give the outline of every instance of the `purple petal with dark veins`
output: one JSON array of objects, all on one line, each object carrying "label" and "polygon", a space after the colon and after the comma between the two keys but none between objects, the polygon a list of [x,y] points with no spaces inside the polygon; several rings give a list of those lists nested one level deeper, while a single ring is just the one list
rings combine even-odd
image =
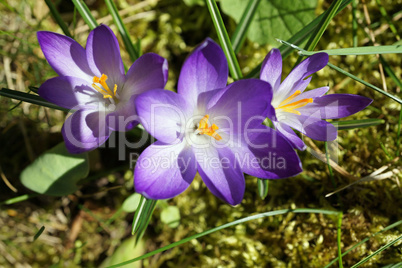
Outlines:
[{"label": "purple petal with dark veins", "polygon": [[107,84],[112,90],[114,84],[121,85],[124,83],[125,77],[125,72],[123,63],[120,55],[120,51],[118,41],[112,30],[108,26],[101,24],[93,30],[90,33],[87,40],[86,50],[86,54],[89,66],[95,75],[99,77],[103,74],[108,76]]},{"label": "purple petal with dark veins", "polygon": [[135,94],[140,94],[146,91],[153,89],[161,89],[165,87],[168,77],[168,65],[167,60],[160,56],[156,54],[152,53],[148,53],[143,55],[135,61],[128,71],[126,75],[126,80],[123,91],[121,97],[130,97]]},{"label": "purple petal with dark veins", "polygon": [[315,98],[312,105],[307,105],[298,110],[303,114],[318,113],[322,119],[334,119],[346,117],[362,110],[371,104],[372,100],[366,97],[352,94],[330,94],[321,97]]},{"label": "purple petal with dark veins", "polygon": [[92,150],[100,146],[109,138],[111,131],[106,127],[105,122],[105,114],[101,112],[97,111],[89,110],[80,110],[75,112],[70,116],[66,120],[64,124],[62,129],[62,133],[65,143],[66,147],[70,153],[80,153]]},{"label": "purple petal with dark veins", "polygon": [[182,96],[174,92],[161,89],[154,89],[146,92],[138,96],[135,101],[137,113],[145,129],[153,136],[157,139],[165,143],[173,143],[177,138],[182,139],[187,120],[192,114],[192,108]]},{"label": "purple petal with dark veins", "polygon": [[98,92],[89,84],[87,80],[83,80],[82,78],[66,76],[61,76],[59,77],[51,78],[45,82],[39,87],[38,92],[40,96],[48,101],[65,108],[70,109],[75,109],[88,108],[92,107],[96,109],[98,107],[100,99],[102,99],[102,94]]},{"label": "purple petal with dark veins", "polygon": [[86,56],[86,53],[84,48],[74,40],[66,36],[52,32],[40,31],[37,34],[38,41],[47,61],[59,76],[70,76],[79,77],[83,79],[93,77],[93,73],[89,67]]},{"label": "purple petal with dark veins", "polygon": [[293,69],[283,82],[282,82],[278,91],[282,95],[289,96],[293,94],[297,90],[303,91],[311,78],[306,78],[310,75],[320,70],[327,65],[328,61],[328,54],[324,53],[316,53],[303,61]]},{"label": "purple petal with dark veins", "polygon": [[184,142],[177,144],[164,144],[158,141],[157,141],[142,152],[135,166],[134,179],[135,191],[143,195],[147,198],[154,199],[167,199],[172,198],[186,190],[191,183],[196,173],[196,164],[194,154],[190,147],[186,146]]},{"label": "purple petal with dark veins", "polygon": [[195,105],[197,101],[198,96],[203,92],[225,87],[227,83],[228,75],[228,66],[226,58],[220,46],[208,37],[204,42],[195,49],[189,56],[184,63],[181,70],[179,78],[177,91],[187,100]]},{"label": "purple petal with dark veins", "polygon": [[232,151],[228,147],[218,149],[213,147],[206,148],[193,148],[198,165],[198,171],[201,177],[208,188],[214,195],[233,206],[238,204],[242,201],[245,189],[245,181],[244,176],[236,159]]},{"label": "purple petal with dark veins", "polygon": [[269,83],[270,83],[273,89],[273,93],[277,91],[281,82],[282,66],[282,58],[279,49],[274,48],[268,53],[263,62],[262,65],[260,73],[260,79]]}]

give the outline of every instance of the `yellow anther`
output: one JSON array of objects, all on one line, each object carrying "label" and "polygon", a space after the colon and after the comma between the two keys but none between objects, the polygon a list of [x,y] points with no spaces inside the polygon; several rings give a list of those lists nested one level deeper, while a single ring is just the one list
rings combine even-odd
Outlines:
[{"label": "yellow anther", "polygon": [[274,108],[277,109],[281,109],[286,112],[293,113],[299,115],[301,115],[301,112],[294,110],[300,108],[308,104],[313,102],[313,98],[310,98],[302,99],[292,103],[288,103],[291,101],[299,95],[302,93],[300,92],[302,91],[298,90],[289,97],[280,103],[278,107]]},{"label": "yellow anther", "polygon": [[278,105],[281,106],[289,102],[302,93],[300,92],[302,91],[298,90],[296,92],[291,95],[291,96],[287,98]]},{"label": "yellow anther", "polygon": [[[113,92],[110,89],[106,82],[106,81],[108,78],[108,76],[104,74],[102,74],[100,78],[96,76],[93,77],[93,82],[92,86],[106,98],[114,99],[115,95],[116,97],[117,88],[117,84],[114,85]],[[103,88],[103,89],[98,86],[98,85],[94,84],[96,83],[100,84]]]},{"label": "yellow anther", "polygon": [[208,122],[209,116],[208,114],[201,119],[197,130],[199,133],[200,134],[205,134],[214,138],[219,141],[220,140],[223,138],[215,131],[219,129],[219,127],[214,124],[213,123],[211,127],[208,126]]}]

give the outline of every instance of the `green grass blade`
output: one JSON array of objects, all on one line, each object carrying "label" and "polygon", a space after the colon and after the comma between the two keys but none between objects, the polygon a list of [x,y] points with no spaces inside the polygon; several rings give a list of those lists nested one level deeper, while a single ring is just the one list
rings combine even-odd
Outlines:
[{"label": "green grass blade", "polygon": [[[289,43],[299,45],[307,39],[313,32],[316,28],[319,23],[326,14],[327,14],[328,10],[326,10],[326,11],[316,18],[305,27],[302,29],[289,39],[286,41]],[[291,47],[286,45],[283,45],[279,47],[280,52],[281,50],[282,59],[284,59],[295,49]],[[246,78],[254,78],[259,76],[259,74],[261,67],[261,63],[256,67],[251,71],[251,72],[246,75]],[[336,13],[337,14],[343,10],[346,6],[352,2],[352,0],[344,0],[341,5],[338,9]]]},{"label": "green grass blade", "polygon": [[[342,254],[342,258],[343,257],[353,250],[366,242],[370,239],[376,236],[381,233],[396,227],[402,224],[402,220],[399,221],[394,223],[375,233],[370,236],[365,238],[358,243],[353,246],[347,250]],[[339,258],[340,257],[337,257],[325,266],[324,268],[328,268],[332,266]]]},{"label": "green grass blade", "polygon": [[315,48],[326,29],[333,18],[337,13],[337,11],[339,8],[342,2],[342,0],[337,0],[332,2],[332,3],[328,9],[325,13],[318,25],[305,46],[306,50],[311,51]]},{"label": "green grass blade", "polygon": [[400,38],[400,37],[396,28],[392,20],[388,14],[386,10],[383,5],[382,5],[380,0],[376,0],[376,2],[381,13],[384,18],[387,22],[391,30],[397,39],[398,41]]},{"label": "green grass blade", "polygon": [[61,18],[60,13],[59,13],[51,0],[45,0],[45,2],[47,5],[53,17],[62,30],[65,35],[70,37],[73,38],[73,37],[63,19]]},{"label": "green grass blade", "polygon": [[242,75],[240,67],[232,47],[231,42],[228,35],[225,27],[220,13],[215,0],[206,0],[209,12],[217,33],[221,46],[226,56],[228,62],[230,74],[234,80],[238,80],[242,78]]},{"label": "green grass blade", "polygon": [[147,199],[146,202],[143,217],[137,230],[135,242],[137,244],[140,240],[144,234],[148,226],[152,216],[154,210],[156,206],[158,200]]},{"label": "green grass blade", "polygon": [[328,63],[328,66],[337,71],[353,79],[378,92],[388,97],[401,104],[402,104],[402,100],[395,96],[363,80],[353,75],[334,65],[330,63]]},{"label": "green grass blade", "polygon": [[26,102],[46,107],[63,111],[67,112],[72,111],[49,102],[39,96],[14,90],[7,89],[3,87],[0,91],[0,96],[2,96]]},{"label": "green grass blade", "polygon": [[135,47],[125,26],[120,16],[116,7],[116,6],[112,0],[105,0],[105,2],[110,13],[116,25],[124,43],[125,47],[127,51],[130,56],[130,59],[134,62],[139,56],[139,54]]},{"label": "green grass blade", "polygon": [[353,0],[352,3],[352,25],[353,43],[353,47],[357,47],[358,45],[358,41],[357,30],[358,26],[356,14],[357,8],[357,4],[358,0]]},{"label": "green grass blade", "polygon": [[344,130],[360,128],[367,127],[376,126],[384,123],[386,121],[382,119],[373,118],[374,119],[349,120],[343,121],[332,121],[331,124],[332,124],[339,130]]},{"label": "green grass blade", "polygon": [[9,205],[24,201],[35,197],[40,195],[38,194],[34,193],[36,194],[26,194],[12,198],[11,198],[0,203],[0,205]]},{"label": "green grass blade", "polygon": [[328,54],[329,55],[364,55],[381,54],[402,53],[402,46],[400,45],[389,45],[387,46],[374,46],[360,47],[356,47],[337,49],[326,50],[316,51],[310,51],[302,50],[298,53],[303,56],[309,56],[320,52],[324,52]]},{"label": "green grass blade", "polygon": [[45,229],[45,228],[43,225],[34,236],[34,237],[33,241],[37,240],[43,232]]},{"label": "green grass blade", "polygon": [[137,208],[137,209],[135,212],[133,219],[132,226],[132,235],[134,235],[137,231],[143,219],[144,211],[146,203],[146,198],[143,196],[142,195]]},{"label": "green grass blade", "polygon": [[397,147],[396,156],[399,156],[400,151],[401,135],[401,131],[402,115],[402,105],[401,105],[399,117],[398,123],[397,134],[397,138],[396,145]]},{"label": "green grass blade", "polygon": [[264,200],[268,194],[269,184],[269,180],[265,179],[261,179],[259,178],[257,179],[258,193],[259,195],[262,200]]},{"label": "green grass blade", "polygon": [[250,0],[244,12],[243,13],[239,23],[238,24],[232,36],[231,42],[234,50],[236,54],[237,53],[239,52],[244,41],[245,40],[247,31],[256,12],[258,7],[261,0]]},{"label": "green grass blade", "polygon": [[402,235],[396,239],[387,244],[368,256],[351,267],[351,268],[355,268],[360,266],[362,264],[368,261],[369,259],[385,250],[396,243],[402,239]]},{"label": "green grass blade", "polygon": [[[341,229],[343,214],[341,211],[338,215],[338,219],[337,234],[337,245],[338,249],[339,267],[342,268],[343,268],[342,258],[341,241]],[[329,162],[327,158],[328,164]]]},{"label": "green grass blade", "polygon": [[89,8],[87,6],[84,2],[83,0],[72,0],[76,8],[84,20],[91,30],[97,27],[98,25],[98,24],[95,19],[90,12]]},{"label": "green grass blade", "polygon": [[228,223],[208,230],[191,236],[170,244],[166,246],[145,254],[136,258],[114,265],[107,267],[112,268],[119,267],[144,259],[177,246],[181,245],[191,240],[199,238],[212,233],[235,225],[244,223],[249,221],[271,216],[282,215],[288,213],[313,213],[331,215],[337,215],[341,212],[329,210],[317,209],[302,208],[300,209],[287,209],[272,211],[250,216]]}]

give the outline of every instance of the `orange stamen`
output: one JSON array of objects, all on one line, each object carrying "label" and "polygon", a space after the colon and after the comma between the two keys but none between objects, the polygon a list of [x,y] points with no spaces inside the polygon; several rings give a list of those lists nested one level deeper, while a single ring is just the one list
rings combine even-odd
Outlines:
[{"label": "orange stamen", "polygon": [[197,131],[199,131],[199,134],[205,134],[214,138],[219,141],[220,140],[223,138],[215,131],[219,129],[219,127],[214,124],[213,123],[211,127],[208,126],[208,122],[209,116],[208,114],[201,119]]},{"label": "orange stamen", "polygon": [[[105,98],[109,98],[113,99],[116,95],[117,88],[117,84],[114,85],[113,92],[110,89],[106,82],[106,81],[108,78],[108,76],[104,74],[102,74],[100,78],[96,76],[93,77],[93,82],[95,82],[91,85],[95,88],[94,89],[101,93],[104,97]],[[103,89],[98,86],[98,85],[94,84],[96,83],[100,84],[103,88]]]},{"label": "orange stamen", "polygon": [[299,115],[301,115],[301,112],[294,110],[300,108],[308,104],[313,102],[313,98],[310,98],[302,99],[298,101],[292,103],[288,103],[291,101],[299,95],[302,93],[300,92],[302,91],[298,90],[296,92],[292,94],[292,95],[280,103],[278,107],[274,108],[277,109],[281,109],[286,112],[293,113]]}]

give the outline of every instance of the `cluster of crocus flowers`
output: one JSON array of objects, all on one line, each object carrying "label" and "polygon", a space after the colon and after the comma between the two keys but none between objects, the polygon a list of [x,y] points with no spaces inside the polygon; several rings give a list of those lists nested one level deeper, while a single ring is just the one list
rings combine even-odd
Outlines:
[{"label": "cluster of crocus flowers", "polygon": [[72,153],[79,153],[95,149],[104,143],[109,137],[112,131],[126,131],[138,124],[134,102],[138,95],[151,89],[164,87],[167,81],[168,69],[166,60],[158,55],[151,53],[145,54],[135,61],[126,74],[120,54],[118,40],[110,28],[105,25],[101,25],[90,32],[85,49],[73,39],[56,33],[41,31],[37,33],[38,41],[47,61],[59,76],[48,80],[40,86],[38,92],[40,96],[51,102],[75,112],[67,119],[62,128],[62,132],[67,149]]},{"label": "cluster of crocus flowers", "polygon": [[136,100],[137,111],[144,127],[157,141],[146,149],[140,156],[135,167],[134,180],[136,191],[151,199],[165,199],[174,197],[184,191],[191,183],[197,171],[208,188],[215,195],[233,206],[242,202],[245,189],[244,172],[261,178],[272,179],[290,177],[301,172],[300,160],[292,147],[280,133],[263,125],[265,111],[269,109],[272,96],[271,86],[266,82],[255,79],[240,80],[227,86],[228,66],[223,50],[212,39],[207,39],[191,53],[183,65],[178,82],[177,93],[161,89],[149,91],[139,96]]},{"label": "cluster of crocus flowers", "polygon": [[[303,92],[311,79],[310,75],[324,67],[328,61],[328,55],[323,53],[316,54],[299,64],[281,84],[282,59],[278,50],[270,51],[262,66],[260,79],[244,79],[227,85],[228,75],[228,64],[221,48],[212,39],[207,39],[192,52],[183,64],[178,82],[177,93],[164,89],[167,79],[167,61],[156,54],[148,53],[137,59],[125,74],[116,37],[107,26],[101,25],[90,32],[85,49],[71,38],[51,32],[38,32],[38,39],[46,59],[59,76],[48,80],[38,90],[41,97],[62,107],[73,110],[73,114],[65,120],[62,131],[67,149],[73,154],[95,149],[105,142],[113,131],[127,131],[139,123],[157,140],[142,152],[135,166],[134,179],[135,191],[151,199],[166,199],[174,197],[187,189],[198,172],[208,189],[217,197],[232,205],[237,205],[242,201],[245,189],[244,173],[263,179],[276,179],[294,176],[302,171],[300,160],[294,148],[304,149],[304,142],[292,131],[291,126],[315,140],[333,140],[336,136],[336,128],[322,119],[339,118],[356,112],[367,106],[372,100],[359,96],[343,94],[323,95],[328,91],[328,87]],[[266,117],[272,119],[275,129],[263,124]]]}]

